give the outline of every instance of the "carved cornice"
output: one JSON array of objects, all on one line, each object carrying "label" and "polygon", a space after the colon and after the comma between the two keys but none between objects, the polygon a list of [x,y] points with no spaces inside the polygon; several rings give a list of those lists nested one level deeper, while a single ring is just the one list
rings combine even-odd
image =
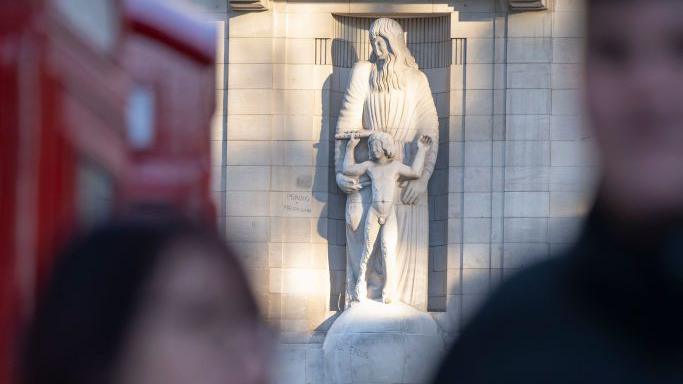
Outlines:
[{"label": "carved cornice", "polygon": [[521,11],[542,10],[547,9],[547,0],[509,0],[509,5],[511,10]]},{"label": "carved cornice", "polygon": [[269,4],[269,0],[228,0],[232,10],[239,11],[263,11],[268,10]]}]

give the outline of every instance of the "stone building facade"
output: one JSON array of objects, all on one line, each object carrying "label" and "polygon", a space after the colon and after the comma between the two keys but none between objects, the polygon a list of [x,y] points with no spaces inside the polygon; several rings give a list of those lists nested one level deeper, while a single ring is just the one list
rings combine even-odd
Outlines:
[{"label": "stone building facade", "polygon": [[447,338],[453,339],[482,298],[506,276],[539,258],[549,257],[571,241],[591,201],[591,187],[595,164],[589,136],[582,122],[580,96],[584,31],[581,0],[514,1],[498,0],[404,1],[238,1],[194,0],[219,29],[216,93],[217,107],[213,133],[214,189],[220,224],[233,246],[241,252],[266,318],[281,331],[280,360],[275,382],[291,384],[324,383],[321,345],[326,331],[343,305],[345,264],[344,197],[334,182],[334,128],[353,62],[368,59],[368,24],[379,15],[396,18],[405,30],[406,40],[422,71],[427,75],[439,117],[439,158],[429,186],[430,204],[429,297],[428,308]]}]

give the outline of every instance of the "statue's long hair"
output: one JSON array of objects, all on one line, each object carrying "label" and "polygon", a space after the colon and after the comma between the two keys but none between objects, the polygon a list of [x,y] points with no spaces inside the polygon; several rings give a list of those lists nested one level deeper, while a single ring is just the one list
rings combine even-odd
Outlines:
[{"label": "statue's long hair", "polygon": [[375,89],[382,91],[387,91],[391,89],[401,90],[404,85],[401,78],[398,74],[398,69],[404,67],[418,69],[418,65],[409,50],[405,42],[403,30],[399,23],[392,19],[388,18],[379,18],[372,23],[369,30],[369,35],[371,40],[378,37],[382,37],[388,42],[389,54],[382,64],[373,50],[369,60],[373,65],[370,77],[371,86]]}]

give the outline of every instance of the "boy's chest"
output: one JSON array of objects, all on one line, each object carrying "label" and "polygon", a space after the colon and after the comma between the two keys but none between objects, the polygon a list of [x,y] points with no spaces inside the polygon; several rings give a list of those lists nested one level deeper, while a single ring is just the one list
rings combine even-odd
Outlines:
[{"label": "boy's chest", "polygon": [[393,162],[386,164],[377,164],[367,170],[370,177],[372,181],[395,181],[398,179],[398,175],[397,168],[395,162]]}]

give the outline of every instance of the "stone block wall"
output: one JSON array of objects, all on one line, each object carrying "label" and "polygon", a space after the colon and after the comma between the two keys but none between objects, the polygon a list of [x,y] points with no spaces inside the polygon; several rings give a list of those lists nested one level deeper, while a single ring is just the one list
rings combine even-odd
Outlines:
[{"label": "stone block wall", "polygon": [[249,273],[253,276],[256,290],[262,298],[262,308],[269,321],[280,330],[286,343],[322,342],[317,329],[329,315],[330,267],[343,266],[343,254],[328,242],[328,189],[329,142],[328,137],[329,65],[315,65],[314,37],[328,35],[332,23],[320,20],[332,17],[330,13],[288,15],[286,4],[280,3],[273,10],[229,16],[226,43],[229,51],[227,121],[225,223],[226,236],[242,254]]},{"label": "stone block wall", "polygon": [[453,66],[451,79],[452,97],[451,107],[449,204],[448,299],[448,321],[454,336],[483,298],[506,277],[525,265],[557,253],[572,240],[591,201],[591,185],[595,170],[590,139],[583,125],[580,103],[583,34],[581,1],[558,0],[552,3],[549,10],[532,12],[505,12],[496,1],[456,1],[452,21],[452,38],[464,39],[463,50],[464,64]]}]

